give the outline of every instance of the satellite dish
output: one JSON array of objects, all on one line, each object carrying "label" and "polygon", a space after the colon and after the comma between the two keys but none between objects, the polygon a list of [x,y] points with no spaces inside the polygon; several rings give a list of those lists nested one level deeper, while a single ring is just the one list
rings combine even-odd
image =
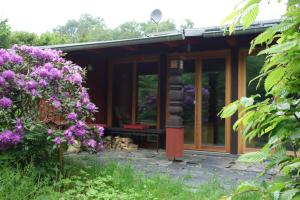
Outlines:
[{"label": "satellite dish", "polygon": [[162,17],[162,14],[160,10],[158,9],[156,9],[152,11],[151,15],[151,19],[154,23],[158,24],[160,21]]}]

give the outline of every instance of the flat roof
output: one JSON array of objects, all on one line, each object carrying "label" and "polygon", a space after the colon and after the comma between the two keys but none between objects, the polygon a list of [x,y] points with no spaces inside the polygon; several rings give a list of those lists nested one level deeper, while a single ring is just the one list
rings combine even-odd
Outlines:
[{"label": "flat roof", "polygon": [[[157,33],[153,33],[146,37],[117,40],[88,42],[67,44],[62,44],[46,46],[42,46],[41,48],[49,48],[58,49],[69,52],[74,51],[92,49],[96,49],[114,47],[134,45],[155,43],[185,40],[186,37],[201,37],[205,38],[218,37],[224,37],[224,27],[216,26],[208,27],[188,29],[184,29],[180,31],[173,31]],[[280,20],[270,20],[266,21],[256,22],[248,28],[244,30],[242,26],[235,27],[235,31],[232,35],[241,35],[246,34],[261,33],[266,29],[280,23]]]}]

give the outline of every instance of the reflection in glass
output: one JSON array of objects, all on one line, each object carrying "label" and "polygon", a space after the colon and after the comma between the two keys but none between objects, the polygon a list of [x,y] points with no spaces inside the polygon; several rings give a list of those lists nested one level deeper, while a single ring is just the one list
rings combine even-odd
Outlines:
[{"label": "reflection in glass", "polygon": [[202,145],[209,145],[224,146],[225,142],[225,120],[218,117],[218,113],[225,105],[225,59],[204,59],[202,66],[202,126],[201,141]]},{"label": "reflection in glass", "polygon": [[157,124],[157,108],[158,86],[158,67],[157,63],[142,63],[137,65],[137,122],[142,124],[146,124],[152,126],[156,126]]},{"label": "reflection in glass", "polygon": [[195,101],[195,61],[193,60],[188,60],[184,61],[184,68],[182,77],[183,83],[184,92],[183,101],[183,115],[184,135],[184,140],[185,144],[194,144],[194,127]]},{"label": "reflection in glass", "polygon": [[[257,89],[257,81],[255,81],[250,84],[249,83],[252,79],[259,75],[259,72],[264,63],[265,57],[264,55],[259,56],[247,56],[246,62],[246,78],[247,92],[247,96],[255,95],[256,94],[260,94],[261,97],[256,98],[257,101],[262,101],[265,99],[266,95],[263,85],[261,83]],[[264,146],[267,143],[268,139],[268,135],[265,135],[259,138],[258,137],[254,138],[251,142],[247,142],[246,146],[249,148],[260,148]]]},{"label": "reflection in glass", "polygon": [[132,99],[132,81],[131,83],[132,77],[132,73],[133,65],[129,64],[117,64],[119,65],[114,65],[113,82],[113,126],[120,127],[121,127],[125,124],[127,124],[131,123],[131,117],[132,109],[131,111]]}]

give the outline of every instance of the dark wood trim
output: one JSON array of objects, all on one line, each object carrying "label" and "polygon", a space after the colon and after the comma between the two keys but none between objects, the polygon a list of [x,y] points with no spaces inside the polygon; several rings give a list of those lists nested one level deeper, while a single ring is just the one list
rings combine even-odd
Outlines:
[{"label": "dark wood trim", "polygon": [[131,110],[132,116],[132,124],[135,124],[137,119],[136,120],[137,112],[137,104],[136,106],[137,102],[137,64],[135,63],[133,63],[132,78],[132,107],[131,105],[132,111]]},{"label": "dark wood trim", "polygon": [[112,94],[113,90],[112,92],[113,85],[112,87],[113,81],[113,65],[114,64],[110,63],[108,65],[108,77],[107,81],[108,80],[107,101],[107,123],[108,127],[111,127],[112,125],[112,116],[113,118],[112,107],[113,103],[111,102],[113,101],[112,96]]}]

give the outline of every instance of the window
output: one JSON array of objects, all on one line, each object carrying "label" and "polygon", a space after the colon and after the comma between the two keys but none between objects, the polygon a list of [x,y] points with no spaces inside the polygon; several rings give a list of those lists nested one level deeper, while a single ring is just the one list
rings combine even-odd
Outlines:
[{"label": "window", "polygon": [[151,126],[155,127],[157,126],[158,106],[158,63],[154,62],[151,62],[147,63],[141,63],[137,64],[137,96],[136,94],[137,100],[137,110],[136,108],[137,123],[145,124]]}]

